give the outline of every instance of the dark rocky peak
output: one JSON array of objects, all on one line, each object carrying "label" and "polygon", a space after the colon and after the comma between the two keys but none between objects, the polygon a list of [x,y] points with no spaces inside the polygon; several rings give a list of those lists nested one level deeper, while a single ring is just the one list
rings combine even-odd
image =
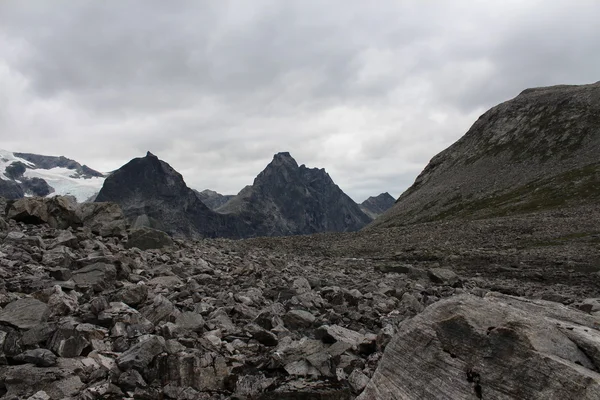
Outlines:
[{"label": "dark rocky peak", "polygon": [[295,160],[291,155],[289,152],[279,152],[274,155],[274,160],[286,163],[291,163],[297,165],[296,161]]},{"label": "dark rocky peak", "polygon": [[387,191],[376,196],[371,196],[362,203],[361,204],[365,205],[374,204],[393,205],[395,201],[394,197],[391,196]]},{"label": "dark rocky peak", "polygon": [[291,156],[289,152],[282,152],[274,155],[273,160],[266,167],[263,171],[258,174],[254,181],[254,186],[260,186],[264,184],[271,185],[284,185],[290,182],[296,181],[299,177],[299,168],[297,163],[293,157]]},{"label": "dark rocky peak", "polygon": [[193,193],[187,186],[181,174],[174,169],[167,163],[161,160],[156,156],[148,152],[145,157],[135,158],[113,173],[107,179],[96,200],[98,202],[105,201],[109,198],[116,198],[130,195],[141,200],[156,196],[175,197],[188,196]]},{"label": "dark rocky peak", "polygon": [[303,164],[299,166],[295,159],[291,156],[289,152],[281,152],[274,155],[273,161],[257,176],[254,182],[254,187],[283,188],[292,185],[301,184],[318,185],[335,185],[332,179],[323,168],[308,168]]},{"label": "dark rocky peak", "polygon": [[303,165],[299,166],[288,152],[275,154],[272,162],[257,176],[252,186],[247,187],[217,210],[220,213],[237,215],[243,220],[248,222],[257,236],[289,235],[327,232],[356,231],[371,221],[370,217],[360,210],[359,206],[338,187],[324,169],[308,168]]},{"label": "dark rocky peak", "polygon": [[362,210],[373,218],[375,218],[394,206],[395,200],[389,193],[385,192],[380,194],[377,196],[371,196],[360,205]]},{"label": "dark rocky peak", "polygon": [[241,226],[229,216],[224,216],[213,212],[200,200],[195,192],[187,186],[181,174],[155,155],[148,153],[145,157],[135,158],[111,174],[107,179],[95,200],[96,202],[111,201],[120,205],[126,217],[137,227],[148,227],[162,230],[172,235],[194,237],[239,237],[243,235]]},{"label": "dark rocky peak", "polygon": [[236,196],[232,195],[223,195],[215,191],[208,189],[206,189],[201,192],[194,189],[194,191],[198,198],[207,206],[212,210],[214,210],[222,206],[228,202],[232,198]]},{"label": "dark rocky peak", "polygon": [[336,185],[332,179],[329,175],[324,168],[307,168],[304,164],[299,167],[300,173],[304,181],[308,183],[317,183],[325,185]]}]

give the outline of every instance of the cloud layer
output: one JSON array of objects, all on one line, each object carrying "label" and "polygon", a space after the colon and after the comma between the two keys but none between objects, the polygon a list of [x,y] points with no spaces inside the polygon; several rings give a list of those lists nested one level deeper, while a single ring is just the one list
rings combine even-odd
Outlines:
[{"label": "cloud layer", "polygon": [[223,193],[235,193],[251,182],[276,152],[287,151],[308,167],[324,167],[343,190],[357,201],[384,191],[398,197],[434,155],[461,137],[482,112],[530,87],[567,83],[576,84],[600,81],[600,5],[596,0],[560,1],[466,1],[381,0],[375,3],[353,0],[270,0],[202,2],[194,1],[127,0],[113,3],[84,0],[31,1],[3,0],[0,9],[0,149],[67,156],[100,170],[111,170],[150,150],[182,173],[189,186],[198,189],[210,188]]}]

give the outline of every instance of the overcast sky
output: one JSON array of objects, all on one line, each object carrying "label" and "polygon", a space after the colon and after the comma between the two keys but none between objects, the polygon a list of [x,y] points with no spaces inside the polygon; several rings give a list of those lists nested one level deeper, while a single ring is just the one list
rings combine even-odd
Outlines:
[{"label": "overcast sky", "polygon": [[299,164],[326,169],[337,184],[357,202],[386,190],[397,198],[434,155],[459,139],[485,110],[520,93],[524,88],[557,84],[583,84],[600,80],[600,3],[596,0],[534,1],[420,0],[408,1],[302,0],[174,1],[0,0],[0,148],[15,151],[67,156],[98,170],[110,171],[150,150],[182,173],[189,187],[234,194],[250,183],[278,151],[289,151]]}]

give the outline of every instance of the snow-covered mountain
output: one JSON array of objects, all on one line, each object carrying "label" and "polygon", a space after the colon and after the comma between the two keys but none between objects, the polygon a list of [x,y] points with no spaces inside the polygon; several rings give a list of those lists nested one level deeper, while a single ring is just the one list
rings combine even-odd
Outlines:
[{"label": "snow-covered mountain", "polygon": [[0,149],[0,196],[7,198],[20,198],[26,196],[41,196],[70,195],[75,197],[78,202],[83,202],[95,196],[101,189],[105,179],[105,175],[73,160],[63,157],[47,156],[25,153],[15,153]]}]

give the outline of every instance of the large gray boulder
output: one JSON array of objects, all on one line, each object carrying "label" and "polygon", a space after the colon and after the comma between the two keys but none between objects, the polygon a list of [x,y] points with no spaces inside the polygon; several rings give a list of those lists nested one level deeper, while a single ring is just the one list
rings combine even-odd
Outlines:
[{"label": "large gray boulder", "polygon": [[387,347],[383,357],[371,381],[358,399],[362,400],[387,399],[496,399],[503,400],[514,399],[565,400],[600,399],[600,335],[598,318],[556,303],[523,299],[491,292],[483,298],[467,295],[461,295],[436,303],[417,316],[401,324],[397,335]]},{"label": "large gray boulder", "polygon": [[82,226],[82,222],[76,212],[76,203],[69,198],[64,196],[57,196],[50,198],[32,197],[28,198],[24,198],[8,203],[6,211],[7,218],[28,224],[41,224],[46,223],[54,228],[61,229],[66,229],[69,227],[75,227]]},{"label": "large gray boulder", "polygon": [[131,248],[135,247],[142,250],[157,249],[172,246],[173,242],[169,235],[164,232],[150,228],[134,229],[130,234],[128,240],[125,245],[126,248]]},{"label": "large gray boulder", "polygon": [[95,203],[89,202],[78,205],[77,210],[77,214],[80,218],[83,224],[91,229],[93,233],[97,234],[104,237],[113,236],[120,237],[124,236],[129,225],[119,205],[115,203],[107,202],[99,202]]},{"label": "large gray boulder", "polygon": [[50,309],[45,303],[33,298],[23,298],[10,303],[0,312],[0,324],[4,323],[21,329],[28,329],[36,327],[46,321],[50,315]]},{"label": "large gray boulder", "polygon": [[80,286],[88,286],[93,288],[93,290],[99,292],[108,288],[114,283],[117,276],[117,272],[115,266],[111,264],[98,262],[87,266],[73,272],[72,278],[75,283]]}]

